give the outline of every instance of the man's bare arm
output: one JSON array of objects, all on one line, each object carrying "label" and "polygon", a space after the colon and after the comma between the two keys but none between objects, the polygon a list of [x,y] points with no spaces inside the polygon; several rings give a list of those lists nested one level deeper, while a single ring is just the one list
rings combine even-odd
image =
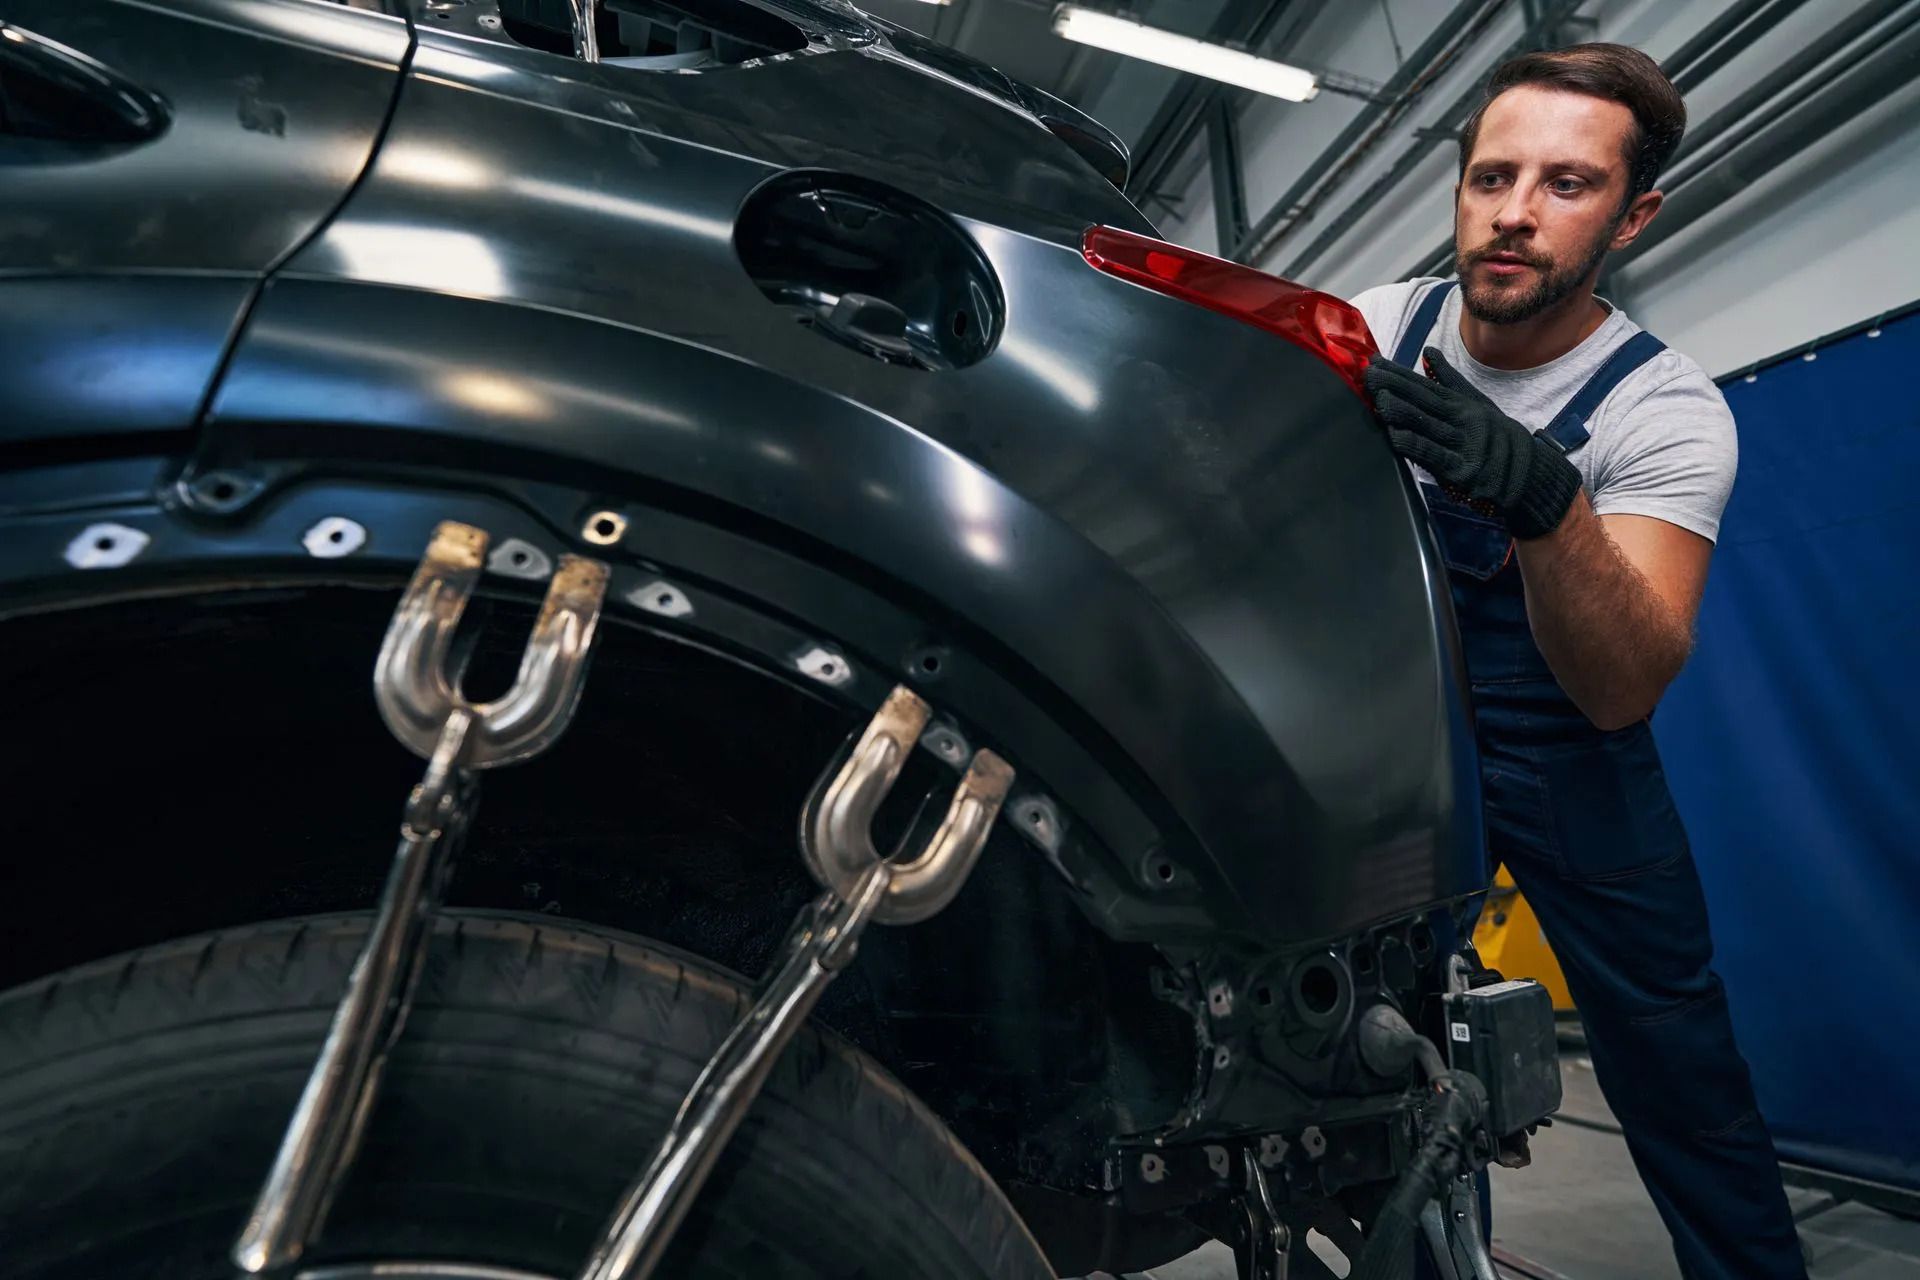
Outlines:
[{"label": "man's bare arm", "polygon": [[1517,543],[1533,638],[1568,696],[1595,725],[1605,730],[1625,727],[1649,715],[1691,651],[1693,622],[1704,587],[1712,542],[1658,518],[1623,515],[1597,516],[1583,492],[1575,500],[1562,523],[1550,535]]},{"label": "man's bare arm", "polygon": [[1597,516],[1585,494],[1578,470],[1559,448],[1513,419],[1448,363],[1436,347],[1423,350],[1431,380],[1382,358],[1370,362],[1364,384],[1395,452],[1423,467],[1439,481],[1498,511],[1517,540],[1533,638],[1565,692],[1588,718],[1604,730],[1624,727],[1648,715],[1685,661],[1713,543],[1664,520],[1630,515]]}]

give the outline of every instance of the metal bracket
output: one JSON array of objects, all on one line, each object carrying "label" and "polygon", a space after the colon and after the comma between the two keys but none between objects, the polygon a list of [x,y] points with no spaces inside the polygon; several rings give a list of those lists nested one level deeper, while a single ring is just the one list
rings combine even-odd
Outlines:
[{"label": "metal bracket", "polygon": [[471,814],[480,769],[524,759],[544,749],[562,733],[577,701],[608,577],[605,564],[565,556],[545,599],[514,688],[495,702],[476,704],[464,699],[445,666],[455,628],[482,569],[488,536],[478,528],[449,522],[438,526],[390,625],[375,671],[376,700],[389,728],[410,748],[430,759],[425,775],[406,804],[396,853],[374,920],[266,1181],[231,1252],[235,1265],[246,1275],[276,1274],[295,1264],[322,1226],[335,1191],[350,1168],[379,1088],[388,1050],[404,1022],[448,873]]},{"label": "metal bracket", "polygon": [[1493,1261],[1482,1235],[1477,1189],[1473,1174],[1453,1177],[1448,1191],[1428,1202],[1421,1215],[1420,1226],[1430,1256],[1440,1280],[1499,1280]]},{"label": "metal bracket", "polygon": [[[1421,1232],[1440,1280],[1497,1280],[1494,1265],[1482,1234],[1476,1179],[1472,1173],[1454,1175],[1445,1190],[1427,1203],[1420,1218]],[[1468,940],[1447,957],[1445,965],[1447,992],[1458,993],[1468,990],[1480,962]]]},{"label": "metal bracket", "polygon": [[1235,1251],[1239,1280],[1287,1280],[1289,1268],[1290,1233],[1280,1216],[1273,1200],[1265,1171],[1251,1149],[1242,1154],[1246,1185],[1241,1200],[1244,1235]]}]

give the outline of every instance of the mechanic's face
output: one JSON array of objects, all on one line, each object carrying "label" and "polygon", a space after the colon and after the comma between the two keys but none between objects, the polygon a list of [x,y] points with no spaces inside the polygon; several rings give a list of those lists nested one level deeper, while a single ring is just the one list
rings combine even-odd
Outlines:
[{"label": "mechanic's face", "polygon": [[1536,317],[1593,279],[1606,252],[1631,242],[1659,207],[1659,193],[1646,193],[1623,210],[1630,175],[1624,148],[1635,122],[1626,105],[1584,95],[1536,86],[1523,86],[1503,92],[1487,107],[1458,192],[1456,211],[1456,265],[1466,309],[1484,323],[1510,324]]}]

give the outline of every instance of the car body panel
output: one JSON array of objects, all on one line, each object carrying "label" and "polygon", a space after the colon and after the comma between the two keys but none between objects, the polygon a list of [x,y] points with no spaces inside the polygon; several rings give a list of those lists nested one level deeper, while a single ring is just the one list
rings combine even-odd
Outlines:
[{"label": "car body panel", "polygon": [[9,0],[6,19],[95,59],[164,100],[170,121],[158,138],[135,144],[64,145],[7,141],[6,198],[0,201],[0,275],[159,270],[265,272],[320,226],[364,167],[389,107],[410,40],[401,19],[314,3],[248,3],[243,0],[181,0],[161,6],[117,0]]},{"label": "car body panel", "polygon": [[[658,75],[428,31],[423,34],[385,144],[351,200],[269,285],[212,408],[211,431],[230,448],[272,423],[354,427],[352,448],[368,448],[364,427],[409,434],[603,470],[609,490],[643,483],[779,529],[972,631],[1071,726],[1217,902],[1217,927],[1271,941],[1321,938],[1478,889],[1477,806],[1456,803],[1471,753],[1440,574],[1410,489],[1356,396],[1310,355],[1247,327],[1097,273],[1076,252],[1087,221],[1141,222],[1066,146],[986,94],[954,88],[927,119],[928,79],[896,60],[845,47],[698,75]],[[934,199],[989,260],[1005,295],[1005,327],[987,358],[932,374],[876,362],[812,334],[761,295],[733,246],[736,212],[763,181],[798,167],[846,172]],[[1095,796],[1061,796],[1100,835],[1131,874],[1153,852]]]},{"label": "car body panel", "polygon": [[166,127],[147,141],[0,137],[0,383],[8,387],[10,411],[0,429],[0,445],[76,447],[81,440],[191,428],[257,282],[323,224],[365,167],[393,99],[411,37],[403,20],[321,4],[248,4],[233,0],[187,0],[165,6],[116,0],[11,0],[5,20],[102,65],[161,101]]},{"label": "car body panel", "polygon": [[[441,520],[485,528],[495,549],[475,613],[531,618],[546,570],[513,570],[505,549],[602,558],[611,576],[592,682],[564,754],[498,781],[459,881],[477,900],[630,929],[752,972],[808,892],[788,817],[835,748],[900,683],[922,692],[938,717],[900,798],[939,795],[980,746],[1005,755],[1019,775],[994,839],[953,908],[917,929],[876,932],[827,1016],[937,1108],[1000,1178],[1051,1189],[1047,1245],[1089,1240],[1080,1270],[1154,1266],[1173,1214],[1223,1191],[1208,1144],[1323,1130],[1325,1161],[1271,1165],[1277,1188],[1386,1176],[1420,1095],[1365,1071],[1350,1042],[1354,1009],[1383,998],[1415,1014],[1449,978],[1437,908],[1484,887],[1476,760],[1445,576],[1417,496],[1358,394],[1315,356],[1278,337],[1099,271],[1080,252],[1089,224],[1153,233],[1112,184],[1125,156],[1095,125],[990,71],[893,34],[838,0],[751,0],[806,28],[804,51],[693,71],[587,64],[507,40],[495,0],[425,4],[411,21],[304,0],[18,0],[13,9],[161,95],[176,118],[148,148],[56,157],[0,139],[24,198],[0,212],[0,379],[16,412],[0,433],[0,617],[40,664],[22,741],[96,735],[132,689],[182,687],[139,778],[163,804],[122,806],[119,835],[61,822],[98,784],[49,751],[33,894],[58,941],[23,957],[61,963],[264,913],[363,906],[391,829],[390,797],[418,774],[361,694],[385,611]],[[923,367],[816,321],[840,300],[809,273],[835,256],[889,260],[883,277],[982,323]],[[290,857],[195,840],[177,895],[113,864],[161,810],[174,830],[260,830],[321,791],[341,798]],[[838,191],[913,210],[883,233]],[[847,236],[816,236],[779,201],[815,207]],[[1334,982],[1332,1009],[1313,1001],[1303,974]],[[1173,1176],[1151,1180],[1143,1153],[1169,1153]]]},{"label": "car body panel", "polygon": [[0,449],[10,445],[74,447],[83,441],[156,432],[178,432],[191,428],[256,281],[251,275],[75,276],[0,280],[0,386],[6,387],[6,413],[0,416]]}]

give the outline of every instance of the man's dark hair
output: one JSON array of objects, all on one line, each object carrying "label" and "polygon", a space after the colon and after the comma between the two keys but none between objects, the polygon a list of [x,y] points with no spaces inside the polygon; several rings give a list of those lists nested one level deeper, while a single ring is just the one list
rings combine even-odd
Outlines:
[{"label": "man's dark hair", "polygon": [[1523,54],[1502,64],[1488,81],[1482,101],[1464,127],[1459,146],[1460,173],[1463,179],[1484,113],[1493,100],[1506,90],[1530,84],[1618,102],[1629,108],[1636,123],[1626,142],[1625,157],[1629,166],[1629,189],[1624,204],[1653,189],[1659,176],[1681,142],[1687,119],[1682,97],[1656,63],[1640,50],[1616,43],[1591,42],[1556,50]]}]

